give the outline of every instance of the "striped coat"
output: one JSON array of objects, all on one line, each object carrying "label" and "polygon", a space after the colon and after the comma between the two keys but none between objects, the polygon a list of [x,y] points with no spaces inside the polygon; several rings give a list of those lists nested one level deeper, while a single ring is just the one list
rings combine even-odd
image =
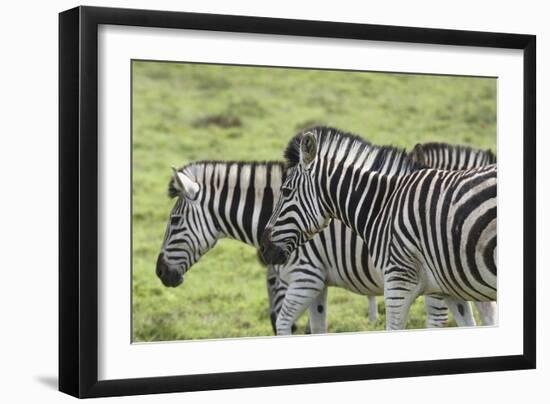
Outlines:
[{"label": "striped coat", "polygon": [[[369,245],[372,262],[383,278],[388,328],[403,328],[410,305],[419,294],[442,294],[454,299],[491,301],[496,299],[496,165],[464,171],[445,171],[422,168],[404,152],[388,147],[374,146],[360,138],[329,128],[315,128],[297,136],[291,142],[286,152],[288,164],[291,168],[282,188],[282,194],[263,236],[266,260],[273,263],[285,263],[293,251],[330,223],[332,218],[337,218],[357,232]],[[383,169],[390,165],[395,168],[390,172]]]},{"label": "striped coat", "polygon": [[[231,237],[258,248],[260,236],[270,216],[283,179],[283,165],[277,162],[259,163],[227,162],[197,162],[176,171],[169,187],[169,194],[178,198],[170,216],[164,241],[157,262],[157,274],[166,286],[176,286],[183,281],[183,277],[187,270],[222,237]],[[309,283],[284,295],[288,305],[279,305],[271,299],[274,308],[281,308],[280,333],[288,333],[296,318],[309,306],[312,320],[312,332],[326,332],[326,286],[331,285],[344,287],[354,292],[370,296],[381,295],[383,291],[382,280],[369,262],[367,246],[350,229],[335,221],[327,230],[297,252],[286,265],[273,267],[284,283],[300,274],[302,283]],[[427,301],[428,326],[441,326],[447,321],[446,308],[440,299],[430,297]],[[460,310],[460,306],[454,305],[453,311],[461,324],[470,324],[471,312]],[[272,286],[268,281],[268,290],[273,290]]]}]

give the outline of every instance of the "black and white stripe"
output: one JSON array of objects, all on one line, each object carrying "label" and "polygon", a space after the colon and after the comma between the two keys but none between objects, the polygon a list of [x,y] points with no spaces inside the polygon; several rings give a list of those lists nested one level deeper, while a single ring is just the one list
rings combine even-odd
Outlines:
[{"label": "black and white stripe", "polygon": [[[178,198],[170,216],[163,244],[157,262],[157,274],[166,286],[177,286],[182,282],[184,273],[221,238],[229,237],[259,248],[259,239],[272,212],[275,202],[278,198],[283,178],[284,166],[283,162],[233,162],[212,161],[192,163],[175,172],[169,186],[169,195]],[[367,265],[360,261],[368,256],[361,241],[347,229],[342,233],[343,226],[336,224],[322,234],[307,248],[301,248],[287,265],[270,267],[267,280],[272,320],[275,325],[278,294],[277,285],[281,285],[279,280],[297,273],[310,274],[324,266],[322,282],[315,283],[315,293],[309,296],[311,333],[326,332],[326,284],[346,285],[355,292],[368,295],[373,297],[382,293],[381,283],[376,283],[371,279]],[[339,248],[343,242],[353,238],[353,254],[344,254],[343,260]],[[438,322],[432,320],[431,325],[443,325],[445,318]],[[362,280],[349,281],[357,275]],[[303,289],[313,290],[311,284]],[[329,271],[328,266],[334,267],[334,271]],[[295,321],[295,316],[289,326]]]},{"label": "black and white stripe", "polygon": [[480,167],[496,163],[496,157],[490,149],[482,150],[460,145],[453,145],[442,143],[433,142],[429,143],[417,144],[410,153],[410,157],[420,165],[431,168],[446,170],[463,170]]},{"label": "black and white stripe", "polygon": [[[487,165],[496,164],[496,157],[490,149],[483,150],[461,145],[454,145],[438,142],[431,142],[429,143],[417,144],[410,153],[410,157],[420,165],[443,170],[464,170],[473,168],[482,167]],[[479,313],[483,325],[492,325],[496,324],[497,307],[495,302],[474,302]]]},{"label": "black and white stripe", "polygon": [[[417,144],[409,154],[410,158],[422,166],[446,170],[468,169],[496,163],[496,156],[489,150],[483,150],[461,145],[453,145],[445,143],[426,143]],[[268,266],[268,294],[270,298],[271,316],[273,322],[280,311],[285,297],[288,284],[279,278],[276,266]],[[447,321],[447,307],[441,300],[434,296],[427,303],[426,308],[430,314],[427,316],[428,326],[437,327]],[[483,325],[492,325],[496,323],[496,304],[492,302],[474,302],[480,316]],[[474,325],[473,318],[468,315],[464,316],[464,310],[471,310],[461,305],[461,301],[451,305],[452,311],[457,315],[460,325]],[[374,322],[377,317],[377,305],[375,296],[369,294],[368,315],[369,321]],[[326,305],[317,307],[316,321],[326,323],[326,318],[321,318],[326,311]],[[321,298],[326,302],[326,290]],[[343,225],[342,234],[348,230]],[[346,283],[353,283],[351,279]]]},{"label": "black and white stripe", "polygon": [[328,225],[333,217],[339,219],[367,240],[371,260],[376,270],[383,279],[388,328],[403,328],[411,302],[420,294],[441,294],[453,299],[473,301],[496,301],[496,165],[462,171],[446,171],[423,168],[403,151],[388,147],[374,146],[360,138],[328,128],[314,128],[296,136],[285,151],[290,170],[282,188],[282,194],[264,234],[265,257],[269,262],[281,264],[287,261],[293,251]]},{"label": "black and white stripe", "polygon": [[[226,162],[200,162],[191,164],[175,172],[169,187],[170,194],[178,198],[170,216],[165,238],[157,262],[157,273],[166,286],[176,286],[183,281],[183,274],[222,237],[231,237],[258,248],[260,237],[278,198],[283,178],[283,164],[275,162],[261,163]],[[350,229],[335,221],[332,225],[295,253],[286,265],[273,268],[284,283],[294,285],[285,296],[286,305],[282,305],[280,319],[277,323],[278,333],[289,333],[293,323],[306,308],[310,306],[311,332],[326,332],[326,287],[331,285],[344,287],[354,292],[370,296],[381,295],[383,291],[381,278],[369,263],[366,245]],[[442,302],[435,298],[427,300],[428,326],[442,326],[446,321],[446,311]],[[467,311],[462,314],[462,323],[467,325],[471,314]],[[279,307],[273,303],[274,309]]]}]

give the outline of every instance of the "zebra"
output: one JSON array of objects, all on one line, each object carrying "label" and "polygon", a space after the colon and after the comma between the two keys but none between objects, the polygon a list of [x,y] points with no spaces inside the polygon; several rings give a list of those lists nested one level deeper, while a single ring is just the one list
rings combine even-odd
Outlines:
[{"label": "zebra", "polygon": [[[274,203],[279,197],[280,188],[284,178],[284,166],[282,162],[231,162],[208,161],[192,163],[175,171],[169,185],[169,196],[178,197],[170,215],[161,249],[157,261],[156,272],[165,286],[177,286],[183,282],[185,272],[223,237],[232,237],[259,249],[261,236],[274,208]],[[297,274],[322,274],[324,283],[317,279],[302,280],[303,284],[314,281],[316,287],[302,285],[299,290],[309,290],[308,297],[297,306],[283,308],[281,319],[271,316],[276,326],[277,334],[288,334],[296,319],[306,308],[310,307],[311,333],[326,332],[326,285],[342,286],[356,293],[370,296],[381,295],[383,291],[382,279],[377,276],[368,260],[369,255],[365,243],[348,228],[336,222],[294,254],[286,265],[274,267],[282,280],[293,278]],[[427,326],[441,326],[447,322],[446,306],[439,298],[430,296],[426,298]],[[470,325],[473,321],[472,312],[462,303],[449,302],[459,325]],[[342,253],[340,246],[347,249]]]},{"label": "zebra", "polygon": [[[420,165],[445,170],[468,169],[496,163],[496,157],[490,149],[483,150],[461,145],[455,145],[438,142],[418,143],[408,155]],[[268,269],[267,276],[267,284],[270,306],[270,314],[273,327],[284,300],[288,284],[281,280],[278,275],[276,266],[267,265]],[[478,311],[483,325],[494,325],[496,321],[496,304],[492,302],[474,302]],[[369,296],[368,311],[369,322],[376,322],[378,312],[376,299],[373,295]],[[433,312],[431,319],[438,317]],[[432,308],[432,311],[438,309]]]},{"label": "zebra", "polygon": [[[266,262],[274,264],[285,264],[293,251],[329,225],[333,217],[339,219],[361,236],[369,246],[372,264],[383,279],[387,329],[402,329],[405,325],[410,305],[420,294],[439,294],[454,299],[470,301],[496,301],[496,164],[468,170],[447,171],[422,167],[402,150],[386,146],[375,146],[357,136],[328,127],[315,127],[293,137],[285,152],[288,171],[281,190],[281,195],[262,237],[262,246]],[[393,172],[385,171],[388,166],[394,167]]]}]

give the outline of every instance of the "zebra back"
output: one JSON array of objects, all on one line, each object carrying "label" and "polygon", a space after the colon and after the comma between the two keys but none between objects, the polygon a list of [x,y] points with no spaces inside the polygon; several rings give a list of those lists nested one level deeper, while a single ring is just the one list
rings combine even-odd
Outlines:
[{"label": "zebra back", "polygon": [[496,157],[490,149],[484,150],[472,148],[468,146],[458,145],[454,145],[443,143],[432,142],[432,143],[417,144],[410,153],[410,157],[420,165],[429,168],[433,168],[445,170],[461,170],[474,168],[496,163]]}]

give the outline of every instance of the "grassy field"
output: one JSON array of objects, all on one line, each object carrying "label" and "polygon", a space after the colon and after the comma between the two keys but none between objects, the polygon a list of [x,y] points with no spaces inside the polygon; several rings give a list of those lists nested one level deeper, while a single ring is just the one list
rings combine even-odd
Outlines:
[{"label": "grassy field", "polygon": [[[165,288],[155,274],[155,265],[169,213],[174,203],[167,196],[167,185],[171,175],[170,165],[179,166],[194,160],[210,159],[229,160],[279,160],[289,138],[302,128],[318,124],[324,124],[360,134],[375,143],[411,148],[418,142],[439,141],[464,144],[496,150],[496,79],[325,71],[143,62],[133,64],[133,264],[133,341],[151,341],[272,335],[268,314],[265,284],[265,269],[258,263],[254,249],[233,240],[223,240],[187,273],[184,283],[177,288]],[[329,291],[328,322],[330,332],[384,329],[383,303],[380,308],[381,316],[376,324],[367,323],[367,299],[332,287]],[[412,308],[408,327],[423,327],[425,315],[420,298]],[[302,333],[306,323],[302,317],[297,331]]]}]

